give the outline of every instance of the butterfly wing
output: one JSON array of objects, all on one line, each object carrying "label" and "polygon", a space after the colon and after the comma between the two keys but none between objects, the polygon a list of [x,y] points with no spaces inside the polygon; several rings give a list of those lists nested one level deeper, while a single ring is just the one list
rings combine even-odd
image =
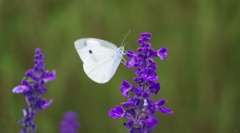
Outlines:
[{"label": "butterfly wing", "polygon": [[78,40],[74,43],[78,53],[83,62],[83,68],[88,77],[94,81],[98,83],[105,83],[109,81],[113,76],[115,74],[116,70],[119,65],[121,61],[122,57],[123,48],[118,48],[113,44],[109,42],[100,39],[90,38],[86,38],[84,39],[80,39]]},{"label": "butterfly wing", "polygon": [[114,75],[119,64],[115,67],[115,71],[112,67],[114,62],[112,61],[114,60],[109,59],[97,64],[90,62],[85,62],[83,65],[84,70],[88,77],[92,79],[94,81],[98,83],[105,83],[109,81],[113,76]]},{"label": "butterfly wing", "polygon": [[104,40],[93,38],[81,38],[83,39],[79,39],[74,42],[75,47],[80,57],[83,62],[89,59],[87,58],[91,56],[91,52],[100,51],[104,49],[108,50],[112,50],[116,51],[118,49],[115,45],[110,42]]}]

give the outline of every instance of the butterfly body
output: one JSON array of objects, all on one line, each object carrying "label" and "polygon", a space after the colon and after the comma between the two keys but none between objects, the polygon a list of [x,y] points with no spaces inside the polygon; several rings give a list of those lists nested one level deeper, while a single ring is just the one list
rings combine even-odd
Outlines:
[{"label": "butterfly body", "polygon": [[98,83],[105,83],[109,81],[112,78],[116,71],[123,57],[123,55],[124,47],[122,46],[118,48],[112,43],[104,40],[93,38],[84,38],[78,40],[74,42],[75,47],[80,57],[83,62],[83,67],[84,71],[87,75],[89,78]]}]

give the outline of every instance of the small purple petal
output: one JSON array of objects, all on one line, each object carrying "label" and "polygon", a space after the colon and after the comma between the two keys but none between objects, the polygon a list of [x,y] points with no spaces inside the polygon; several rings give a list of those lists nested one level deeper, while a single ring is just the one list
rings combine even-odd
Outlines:
[{"label": "small purple petal", "polygon": [[[38,59],[42,59],[40,60],[44,59],[44,53],[43,55],[42,53],[38,55]],[[42,63],[42,65],[43,65],[43,64]]]},{"label": "small purple petal", "polygon": [[48,90],[48,88],[43,88],[39,91],[42,93],[46,93]]},{"label": "small purple petal", "polygon": [[150,44],[146,43],[150,41],[150,38],[146,37],[141,39],[143,40],[145,45],[144,46],[144,47],[148,47],[148,45]]},{"label": "small purple petal", "polygon": [[134,106],[131,107],[134,109],[136,109],[136,107],[141,106],[141,101],[139,97],[137,96],[135,96],[133,97],[127,100],[129,101],[126,102],[131,102]]},{"label": "small purple petal", "polygon": [[161,49],[157,50],[157,56],[159,56],[161,60],[164,60],[167,56],[169,53],[167,50],[167,48],[163,47],[164,48],[159,48]]},{"label": "small purple petal", "polygon": [[36,48],[35,52],[36,54],[40,54],[41,53],[41,49],[40,48]]},{"label": "small purple petal", "polygon": [[132,86],[131,91],[135,93],[135,95],[140,96],[141,96],[142,91],[138,88],[137,88],[134,86]]},{"label": "small purple petal", "polygon": [[155,128],[155,127],[158,123],[158,119],[154,117],[150,117],[146,122],[146,123],[150,128],[151,130]]},{"label": "small purple petal", "polygon": [[120,106],[115,107],[117,108],[113,108],[109,110],[108,115],[111,117],[115,119],[122,118],[123,117],[125,112],[123,108]]},{"label": "small purple petal", "polygon": [[132,86],[129,82],[124,80],[122,83],[122,87],[121,85],[120,90],[123,96],[127,98],[128,97],[130,97],[130,93],[129,95],[128,91],[131,90],[131,86]]},{"label": "small purple petal", "polygon": [[143,40],[144,39],[138,39],[137,42],[143,47],[145,43]]},{"label": "small purple petal", "polygon": [[33,84],[33,88],[39,88],[39,84],[37,82]]},{"label": "small purple petal", "polygon": [[41,103],[41,109],[46,109],[47,108],[52,104],[53,100],[54,99],[50,99],[48,103],[47,100],[43,99]]},{"label": "small purple petal", "polygon": [[136,108],[136,106],[131,100],[127,100],[129,101],[123,102],[123,107],[126,108]]},{"label": "small purple petal", "polygon": [[166,107],[158,107],[158,110],[161,112],[165,114],[172,114],[174,112],[172,110]]},{"label": "small purple petal", "polygon": [[28,81],[24,79],[23,81],[22,79],[22,85],[29,86],[29,85]]},{"label": "small purple petal", "polygon": [[[151,44],[150,43],[146,43],[145,46],[146,47],[151,47]],[[150,37],[149,40],[147,41],[150,41]]]},{"label": "small purple petal", "polygon": [[166,100],[162,99],[158,101],[155,103],[156,106],[160,106],[165,104]]},{"label": "small purple petal", "polygon": [[144,74],[144,70],[139,68],[135,70],[134,73],[139,77],[140,77]]},{"label": "small purple petal", "polygon": [[143,42],[138,41],[139,44],[143,47],[148,47],[149,46],[148,42],[150,41],[151,34],[149,33],[142,33],[141,36],[142,38],[138,40],[142,40]]},{"label": "small purple petal", "polygon": [[149,91],[155,94],[157,94],[160,89],[160,83],[159,82],[151,86],[150,86],[149,90],[151,90]]},{"label": "small purple petal", "polygon": [[[138,57],[143,60],[140,62],[139,60],[139,63],[141,63],[145,64],[145,61],[144,63],[143,59],[146,60],[147,59],[147,55],[142,53],[138,54]],[[140,66],[145,67],[147,65],[142,65]]]},{"label": "small purple petal", "polygon": [[130,58],[127,62],[126,60],[125,66],[129,68],[136,66],[135,65],[137,55],[132,51],[130,50],[128,51],[127,51],[126,55]]},{"label": "small purple petal", "polygon": [[144,78],[140,78],[139,76],[139,78],[137,77],[133,79],[135,83],[140,84],[144,81]]},{"label": "small purple petal", "polygon": [[132,50],[128,50],[130,51],[127,51],[126,56],[130,57],[131,58],[136,56],[134,52]]},{"label": "small purple petal", "polygon": [[150,59],[149,62],[151,62],[149,66],[147,67],[150,69],[154,70],[154,72],[157,68],[157,67],[156,63],[151,61]]},{"label": "small purple petal", "polygon": [[171,114],[174,112],[168,108],[163,106],[166,102],[166,100],[162,99],[158,101],[155,103],[156,108],[161,112],[167,114]]},{"label": "small purple petal", "polygon": [[145,68],[144,73],[143,79],[147,81],[154,81],[158,79],[158,77],[155,71],[151,69],[146,69]]},{"label": "small purple petal", "polygon": [[126,128],[130,130],[131,129],[132,129],[134,122],[133,120],[128,120],[128,121],[125,125]]},{"label": "small purple petal", "polygon": [[55,80],[56,76],[54,75],[56,75],[56,71],[54,70],[50,73],[49,73],[47,77],[42,80],[45,82],[45,83],[50,81]]},{"label": "small purple petal", "polygon": [[134,67],[135,63],[135,62],[134,58],[132,58],[126,62],[125,65],[128,69],[129,68]]},{"label": "small purple petal", "polygon": [[150,38],[152,35],[153,34],[146,32],[144,32],[140,34],[142,38],[146,37]]},{"label": "small purple petal", "polygon": [[143,98],[149,98],[150,97],[150,93],[144,92],[142,95]]},{"label": "small purple petal", "polygon": [[34,79],[36,79],[35,71],[32,69],[30,69],[24,74],[28,77]]},{"label": "small purple petal", "polygon": [[[157,57],[157,51],[153,50],[154,49],[149,49],[148,53],[146,54],[148,54],[148,58],[153,58]],[[150,63],[153,63],[152,60],[148,60],[152,62]]]},{"label": "small purple petal", "polygon": [[136,50],[139,52],[143,52],[144,50],[145,49],[141,47]]},{"label": "small purple petal", "polygon": [[134,119],[136,114],[134,110],[132,109],[128,110],[127,110],[124,115],[124,118],[129,119]]},{"label": "small purple petal", "polygon": [[14,87],[12,91],[14,93],[22,93],[28,91],[29,91],[29,87],[24,85],[20,85],[15,87]]}]

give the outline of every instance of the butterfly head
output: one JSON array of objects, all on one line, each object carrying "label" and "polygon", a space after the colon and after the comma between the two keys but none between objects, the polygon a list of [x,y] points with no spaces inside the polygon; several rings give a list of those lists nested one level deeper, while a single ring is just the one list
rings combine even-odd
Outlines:
[{"label": "butterfly head", "polygon": [[122,47],[121,45],[118,49],[118,55],[120,56],[121,54],[121,58],[124,54],[124,44]]}]

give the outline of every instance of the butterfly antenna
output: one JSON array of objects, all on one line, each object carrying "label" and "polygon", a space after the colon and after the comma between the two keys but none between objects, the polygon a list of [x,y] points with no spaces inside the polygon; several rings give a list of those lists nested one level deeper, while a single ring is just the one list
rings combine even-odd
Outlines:
[{"label": "butterfly antenna", "polygon": [[122,46],[124,42],[126,39],[126,38],[130,32],[131,31],[130,28],[126,35],[123,36],[125,36],[122,42],[121,41],[121,46]]}]

